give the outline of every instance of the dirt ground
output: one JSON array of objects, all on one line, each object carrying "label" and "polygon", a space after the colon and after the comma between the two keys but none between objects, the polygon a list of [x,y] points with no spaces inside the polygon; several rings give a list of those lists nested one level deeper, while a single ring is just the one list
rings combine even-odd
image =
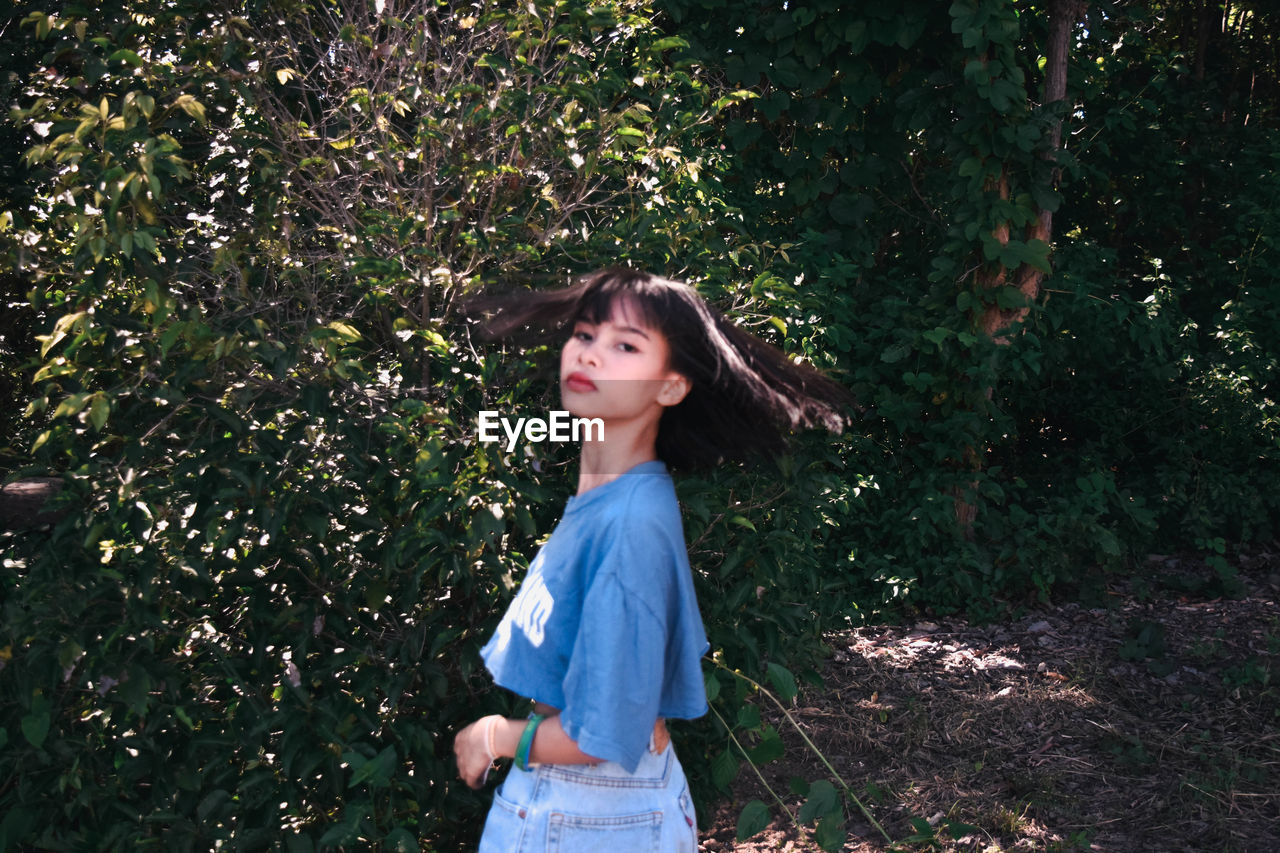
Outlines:
[{"label": "dirt ground", "polygon": [[[1215,598],[1170,590],[1195,586],[1178,582],[1214,572],[1191,559],[1152,556],[1144,580],[1113,593],[1098,608],[1073,604],[1031,612],[1011,624],[979,625],[939,618],[904,626],[871,626],[831,636],[823,690],[802,690],[790,713],[897,845],[886,840],[852,802],[846,802],[846,853],[900,850],[977,851],[1053,851],[1278,853],[1280,847],[1280,554],[1280,543],[1240,561],[1241,597]],[[819,851],[811,827],[798,827],[746,766],[701,841],[701,851]],[[804,800],[790,791],[793,778],[834,780],[777,711],[761,710],[784,736],[786,756],[760,769],[767,783],[794,815]],[[756,798],[768,805],[775,819],[768,829],[744,841],[734,840],[742,806]]]}]

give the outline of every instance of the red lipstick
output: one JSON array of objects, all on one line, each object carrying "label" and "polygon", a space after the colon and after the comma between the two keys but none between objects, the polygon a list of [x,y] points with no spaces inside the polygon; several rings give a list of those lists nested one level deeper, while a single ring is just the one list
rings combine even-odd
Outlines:
[{"label": "red lipstick", "polygon": [[582,372],[573,372],[566,377],[564,381],[565,387],[574,392],[583,393],[598,390],[593,381]]}]

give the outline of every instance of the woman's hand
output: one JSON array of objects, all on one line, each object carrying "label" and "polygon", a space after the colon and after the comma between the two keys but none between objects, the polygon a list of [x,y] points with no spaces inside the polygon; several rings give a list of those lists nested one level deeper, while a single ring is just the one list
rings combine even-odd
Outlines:
[{"label": "woman's hand", "polygon": [[[471,788],[477,789],[483,786],[488,772],[497,758],[510,758],[514,756],[522,733],[528,724],[526,720],[507,718],[500,715],[493,715],[479,719],[455,735],[454,746],[455,758],[460,778]],[[575,741],[569,738],[561,726],[559,715],[555,712],[541,723],[532,742],[529,759],[531,763],[576,764],[598,764],[603,760],[582,752]]]},{"label": "woman's hand", "polygon": [[482,787],[497,756],[494,752],[494,736],[496,727],[506,720],[497,714],[480,719],[465,728],[456,735],[454,741],[454,751],[460,779],[472,789],[478,789]]}]

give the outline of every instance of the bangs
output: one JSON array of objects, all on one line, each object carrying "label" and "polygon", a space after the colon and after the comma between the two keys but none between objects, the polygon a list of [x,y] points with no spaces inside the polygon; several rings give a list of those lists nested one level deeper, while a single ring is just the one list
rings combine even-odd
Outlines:
[{"label": "bangs", "polygon": [[628,270],[620,270],[611,275],[601,276],[584,291],[576,306],[572,322],[584,321],[593,324],[614,320],[619,314],[639,321],[641,325],[667,334],[664,321],[671,317],[672,295],[667,288],[661,287],[651,277]]}]

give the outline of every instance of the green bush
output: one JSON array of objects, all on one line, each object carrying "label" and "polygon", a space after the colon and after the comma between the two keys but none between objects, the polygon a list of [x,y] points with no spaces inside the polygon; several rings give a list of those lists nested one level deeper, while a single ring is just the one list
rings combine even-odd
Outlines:
[{"label": "green bush", "polygon": [[[557,2],[508,12],[503,5],[427,6],[412,20],[303,2],[240,17],[215,4],[130,4],[129,15],[67,7],[56,17],[33,11],[23,22],[56,70],[33,83],[18,114],[35,201],[10,220],[27,249],[21,266],[42,336],[27,421],[32,456],[18,473],[59,473],[65,517],[50,529],[3,534],[0,696],[1,849],[208,849],[218,845],[410,849],[473,844],[486,801],[455,781],[451,732],[482,713],[513,709],[482,672],[478,655],[542,535],[550,530],[571,482],[563,453],[509,454],[475,440],[476,412],[544,407],[549,398],[525,355],[478,344],[450,308],[464,289],[496,283],[560,284],[569,274],[625,259],[663,269],[679,258],[705,265],[729,232],[702,224],[731,217],[716,193],[716,160],[695,143],[717,106],[680,55],[682,44],[627,7]],[[759,637],[744,630],[736,646],[779,655],[793,621]],[[785,557],[779,540],[761,573]],[[706,548],[728,549],[716,531]]]},{"label": "green bush", "polygon": [[[726,112],[725,139],[734,156],[724,184],[746,215],[753,243],[772,248],[767,269],[799,292],[774,303],[792,347],[844,374],[864,406],[863,418],[840,452],[856,492],[829,543],[853,604],[865,611],[912,604],[993,616],[1029,598],[1075,593],[1143,563],[1150,548],[1195,550],[1218,536],[1242,546],[1274,537],[1279,433],[1276,427],[1277,285],[1265,260],[1275,240],[1276,91],[1245,84],[1274,25],[1250,13],[1235,13],[1235,35],[1212,36],[1199,70],[1188,64],[1185,35],[1197,12],[1178,3],[1151,10],[1092,3],[1071,44],[1067,105],[1042,103],[1048,21],[1067,6],[971,0],[870,9],[832,0],[790,9],[699,0],[665,3],[701,59],[754,95]],[[994,308],[1013,316],[1026,307],[1028,315],[1004,342],[993,342],[982,327]],[[1053,212],[1053,247],[1020,237],[1042,212]],[[1030,270],[1050,273],[1033,305],[1010,283]],[[1064,118],[1064,150],[1049,150],[1049,130]]]}]

